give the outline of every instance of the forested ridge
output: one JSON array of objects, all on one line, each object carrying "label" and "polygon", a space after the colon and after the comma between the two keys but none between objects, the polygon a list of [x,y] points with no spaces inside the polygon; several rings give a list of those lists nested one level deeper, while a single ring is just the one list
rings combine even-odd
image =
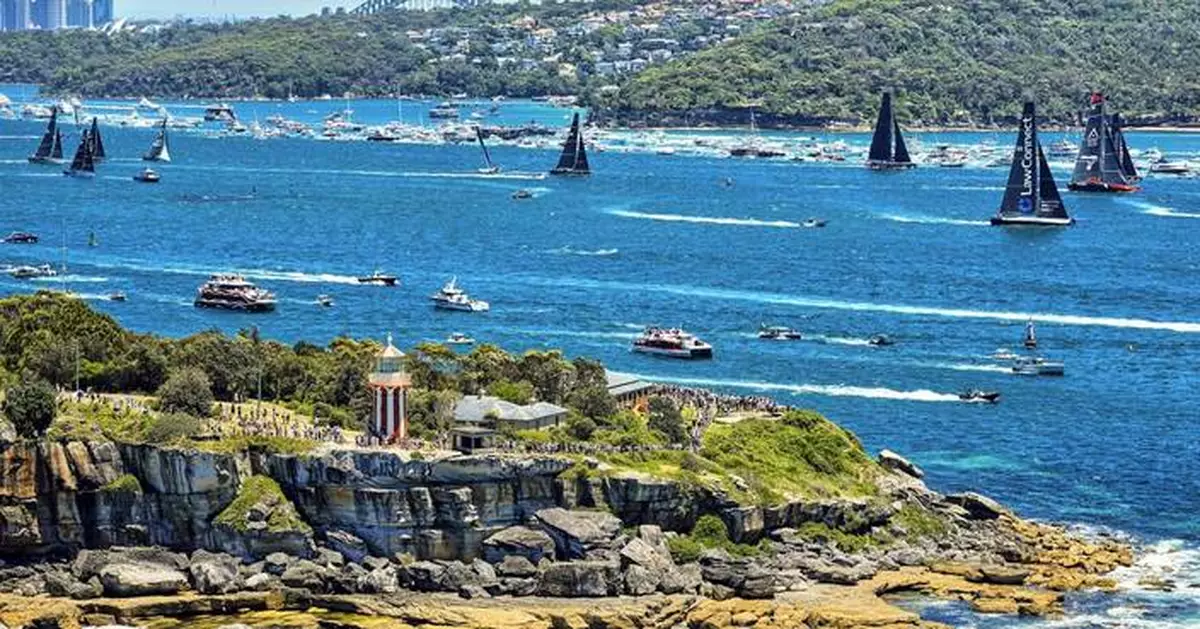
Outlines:
[{"label": "forested ridge", "polygon": [[766,124],[811,124],[837,120],[856,122],[873,117],[882,89],[897,91],[899,116],[915,123],[982,123],[1015,119],[1025,95],[1037,97],[1042,115],[1064,121],[1078,113],[1091,90],[1103,90],[1122,111],[1149,119],[1187,120],[1200,110],[1200,4],[1165,0],[838,0],[802,9],[798,15],[776,20],[749,34],[672,63],[649,68],[623,86],[619,93],[600,104],[606,118],[631,123],[682,123],[723,122],[746,118],[745,107],[754,104]]}]

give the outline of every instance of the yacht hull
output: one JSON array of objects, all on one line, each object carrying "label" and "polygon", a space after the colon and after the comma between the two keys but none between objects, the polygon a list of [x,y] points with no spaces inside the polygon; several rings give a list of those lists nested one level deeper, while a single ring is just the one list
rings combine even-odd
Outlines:
[{"label": "yacht hull", "polygon": [[1074,218],[1054,218],[1030,216],[1031,217],[1010,217],[996,216],[991,218],[990,223],[994,226],[1040,226],[1044,227],[1063,226],[1069,226],[1075,223]]}]

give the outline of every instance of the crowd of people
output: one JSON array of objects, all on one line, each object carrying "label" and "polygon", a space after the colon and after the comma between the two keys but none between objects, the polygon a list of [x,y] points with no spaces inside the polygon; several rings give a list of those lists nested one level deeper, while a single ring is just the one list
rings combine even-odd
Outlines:
[{"label": "crowd of people", "polygon": [[715,408],[717,416],[729,415],[739,413],[765,413],[778,416],[790,409],[768,397],[724,394],[716,393],[710,390],[671,385],[660,385],[657,394],[670,398],[682,407],[707,408]]}]

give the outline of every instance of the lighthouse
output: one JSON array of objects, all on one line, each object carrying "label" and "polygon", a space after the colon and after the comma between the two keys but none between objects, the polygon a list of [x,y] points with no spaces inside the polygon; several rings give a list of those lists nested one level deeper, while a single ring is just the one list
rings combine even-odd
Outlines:
[{"label": "lighthouse", "polygon": [[394,442],[406,439],[408,435],[407,406],[407,392],[411,385],[411,379],[404,369],[404,354],[393,345],[390,334],[386,346],[377,357],[375,367],[369,378],[369,385],[372,391],[372,414],[371,429],[378,436],[387,441]]}]

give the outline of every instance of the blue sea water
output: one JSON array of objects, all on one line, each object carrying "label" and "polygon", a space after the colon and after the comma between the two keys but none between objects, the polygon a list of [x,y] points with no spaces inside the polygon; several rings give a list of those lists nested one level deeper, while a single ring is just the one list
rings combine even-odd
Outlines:
[{"label": "blue sea water", "polygon": [[[1120,197],[1065,194],[1077,226],[1043,233],[987,227],[1004,185],[1005,169],[937,169],[878,175],[856,166],[594,152],[592,178],[535,180],[479,177],[477,147],[222,138],[176,133],[161,185],[133,183],[152,130],[106,129],[109,155],[94,181],[79,181],[25,162],[43,127],[37,122],[0,121],[0,232],[29,229],[44,237],[37,247],[0,247],[0,264],[61,263],[65,241],[69,275],[32,284],[0,277],[0,294],[64,284],[133,329],[171,335],[259,326],[264,336],[287,341],[394,335],[406,346],[459,331],[514,351],[553,346],[653,379],[770,396],[821,411],[860,435],[868,449],[897,449],[923,467],[937,490],[982,490],[1029,516],[1132,535],[1146,551],[1138,566],[1120,575],[1125,588],[1119,596],[1075,596],[1070,617],[1051,622],[975,616],[955,605],[919,604],[928,617],[961,625],[992,627],[1031,624],[1078,627],[1183,626],[1200,623],[1200,529],[1200,461],[1196,427],[1200,355],[1200,180],[1150,177],[1141,193]],[[190,301],[206,274],[240,271],[281,296],[278,313],[243,315],[196,310]],[[712,362],[678,363],[632,355],[627,345],[648,324],[682,325],[717,346]],[[988,356],[1001,347],[1016,347],[1029,317],[1037,319],[1043,352],[1067,362],[1066,378],[1019,378]],[[451,276],[494,309],[483,315],[434,312],[426,298]],[[492,154],[509,171],[545,172],[557,158],[553,151],[497,147]],[[1200,154],[1200,135],[1131,133],[1130,145],[1175,154]],[[242,104],[238,110],[315,120],[344,103]],[[509,122],[564,123],[569,111],[513,102]],[[808,336],[798,343],[763,343],[753,334],[762,322],[795,326]],[[391,290],[357,285],[355,277],[378,268],[401,275],[403,287]],[[955,392],[971,387],[1000,390],[1004,397],[998,406],[962,405]],[[396,102],[353,102],[362,118],[395,119]],[[1180,584],[1176,593],[1151,593],[1136,584],[1145,575],[1167,576]],[[925,134],[924,142],[979,142],[990,135]],[[899,341],[893,348],[869,348],[864,339],[883,332]],[[824,230],[798,226],[813,215],[830,221]],[[537,198],[514,202],[509,193],[524,186]],[[130,295],[126,304],[101,300],[114,289]],[[322,292],[338,301],[332,310],[313,305]],[[85,246],[94,231],[100,246]]]}]

